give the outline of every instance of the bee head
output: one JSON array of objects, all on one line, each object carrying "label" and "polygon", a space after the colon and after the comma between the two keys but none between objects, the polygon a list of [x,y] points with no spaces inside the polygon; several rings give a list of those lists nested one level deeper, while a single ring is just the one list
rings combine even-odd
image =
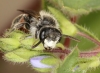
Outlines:
[{"label": "bee head", "polygon": [[47,27],[46,28],[42,28],[40,32],[39,37],[40,40],[43,44],[46,49],[50,49],[55,48],[55,47],[57,43],[58,42],[59,42],[61,38],[61,34],[60,30],[56,29],[58,28]]}]

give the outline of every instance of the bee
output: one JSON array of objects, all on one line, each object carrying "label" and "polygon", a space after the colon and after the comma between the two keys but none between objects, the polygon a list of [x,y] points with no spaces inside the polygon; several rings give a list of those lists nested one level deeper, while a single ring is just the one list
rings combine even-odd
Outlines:
[{"label": "bee", "polygon": [[59,24],[55,17],[51,14],[45,11],[36,12],[31,10],[18,10],[24,13],[20,15],[15,18],[12,23],[11,27],[13,30],[17,30],[15,29],[23,31],[27,33],[29,33],[33,36],[32,37],[40,40],[39,42],[32,46],[32,48],[34,48],[40,44],[41,43],[42,43],[45,49],[50,49],[48,50],[55,48],[56,45],[59,41],[60,43],[61,38],[63,37],[67,37],[77,41],[79,41],[79,40],[73,37],[66,35],[62,34],[61,30],[59,26]]}]

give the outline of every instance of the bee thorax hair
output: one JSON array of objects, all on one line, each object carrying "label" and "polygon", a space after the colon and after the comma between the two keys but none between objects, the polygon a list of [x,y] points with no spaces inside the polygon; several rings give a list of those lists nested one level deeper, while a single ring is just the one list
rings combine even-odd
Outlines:
[{"label": "bee thorax hair", "polygon": [[[48,12],[44,11],[40,11],[40,15],[43,22],[44,20],[44,23],[46,23],[50,25],[55,26],[57,28],[59,28],[59,25],[56,19],[53,15]],[[46,22],[47,21],[49,22]]]}]

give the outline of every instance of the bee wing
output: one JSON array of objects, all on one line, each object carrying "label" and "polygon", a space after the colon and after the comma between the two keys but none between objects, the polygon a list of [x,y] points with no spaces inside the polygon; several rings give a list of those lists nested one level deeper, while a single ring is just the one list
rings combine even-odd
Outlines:
[{"label": "bee wing", "polygon": [[67,35],[63,35],[65,34],[61,35],[65,38],[69,38],[78,42],[80,42],[80,40],[74,37]]},{"label": "bee wing", "polygon": [[38,12],[31,10],[23,10],[19,9],[17,10],[26,14],[30,14],[28,15],[32,16],[36,18],[39,18],[40,16],[39,12]]}]

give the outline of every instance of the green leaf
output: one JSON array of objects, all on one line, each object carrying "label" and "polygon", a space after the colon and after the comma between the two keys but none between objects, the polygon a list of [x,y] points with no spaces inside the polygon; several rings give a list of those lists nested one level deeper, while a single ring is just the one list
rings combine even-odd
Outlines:
[{"label": "green leaf", "polygon": [[94,10],[96,10],[100,9],[100,0],[48,0],[52,5],[59,9],[65,14],[67,14],[71,16],[75,16],[84,14],[88,14],[90,12]]},{"label": "green leaf", "polygon": [[21,46],[22,46],[28,49],[31,49],[34,43],[34,39],[32,38],[26,38],[28,37],[25,38],[20,40],[21,42]]},{"label": "green leaf", "polygon": [[74,25],[78,28],[79,28],[79,30],[87,34],[93,38],[99,41],[98,37],[91,32],[87,29],[83,27],[80,25],[76,25],[78,24]]},{"label": "green leaf", "polygon": [[[49,55],[46,55],[50,57],[48,57],[43,59],[41,62],[42,63],[49,65],[53,65],[56,67],[58,65],[59,65],[59,59],[52,55],[49,56]],[[55,65],[56,65],[56,66],[55,66]]]},{"label": "green leaf", "polygon": [[[89,14],[89,15],[84,15],[80,17],[80,19],[78,21],[78,23],[80,27],[79,28],[82,26],[85,28],[86,32],[85,33],[83,29],[81,31],[84,32],[84,33],[88,34],[91,33],[91,35],[88,36],[92,36],[92,38],[95,38],[95,39],[100,41],[99,39],[100,39],[100,29],[99,28],[100,27],[100,11],[96,11],[96,12],[95,11]],[[78,37],[80,39],[81,42],[78,44],[78,47],[80,50],[85,50],[86,51],[86,50],[91,50],[94,49],[97,46],[89,40],[86,39],[86,38]],[[75,42],[75,43],[77,43]],[[75,45],[76,45],[76,44]]]},{"label": "green leaf", "polygon": [[74,24],[70,22],[60,11],[50,6],[48,6],[48,10],[53,14],[60,24],[60,28],[61,28],[63,34],[69,35],[72,36],[76,35],[77,31],[78,32],[77,28],[73,25]]},{"label": "green leaf", "polygon": [[4,55],[4,59],[8,61],[15,62],[19,62],[17,63],[23,62],[27,62],[31,57],[36,56],[42,54],[46,54],[44,52],[40,52],[35,50],[31,51],[33,50],[29,50],[25,48],[19,48],[19,49],[9,52],[5,53]]},{"label": "green leaf", "polygon": [[[67,56],[61,66],[57,69],[57,73],[73,73],[73,72],[73,68],[76,62],[78,62],[79,52],[77,48],[75,48],[72,53],[69,54],[68,57]],[[78,73],[79,72],[74,72],[74,73]],[[79,73],[81,73],[80,70]]]},{"label": "green leaf", "polygon": [[[83,71],[87,72],[88,70],[95,69],[100,66],[100,64],[99,57],[95,56],[94,57],[84,58],[79,58],[79,60],[74,67],[75,68],[76,66],[77,68],[76,67],[76,71],[81,70],[79,71],[85,72]],[[78,66],[79,67],[77,67],[77,66]]]},{"label": "green leaf", "polygon": [[61,43],[57,43],[56,47],[60,47],[61,49],[65,49],[64,45]]},{"label": "green leaf", "polygon": [[26,35],[25,33],[19,30],[15,30],[11,32],[10,31],[6,31],[4,35],[4,37],[10,38],[14,38],[19,40],[20,39]]},{"label": "green leaf", "polygon": [[[32,49],[32,47],[33,46],[39,42],[39,40],[38,39],[34,39],[33,37],[28,38],[30,37],[25,37],[25,38],[20,40],[21,42],[21,46],[27,49]],[[36,50],[44,50],[44,47],[42,43],[40,44],[34,48],[33,49]]]},{"label": "green leaf", "polygon": [[12,38],[0,38],[0,46],[3,50],[8,51],[10,51],[15,49],[19,47],[20,45],[20,44],[19,40]]},{"label": "green leaf", "polygon": [[100,8],[100,0],[62,0],[64,4],[64,6],[67,6],[71,8],[78,9],[86,9],[84,10],[93,9],[98,9],[99,8],[100,10],[99,6]]}]

